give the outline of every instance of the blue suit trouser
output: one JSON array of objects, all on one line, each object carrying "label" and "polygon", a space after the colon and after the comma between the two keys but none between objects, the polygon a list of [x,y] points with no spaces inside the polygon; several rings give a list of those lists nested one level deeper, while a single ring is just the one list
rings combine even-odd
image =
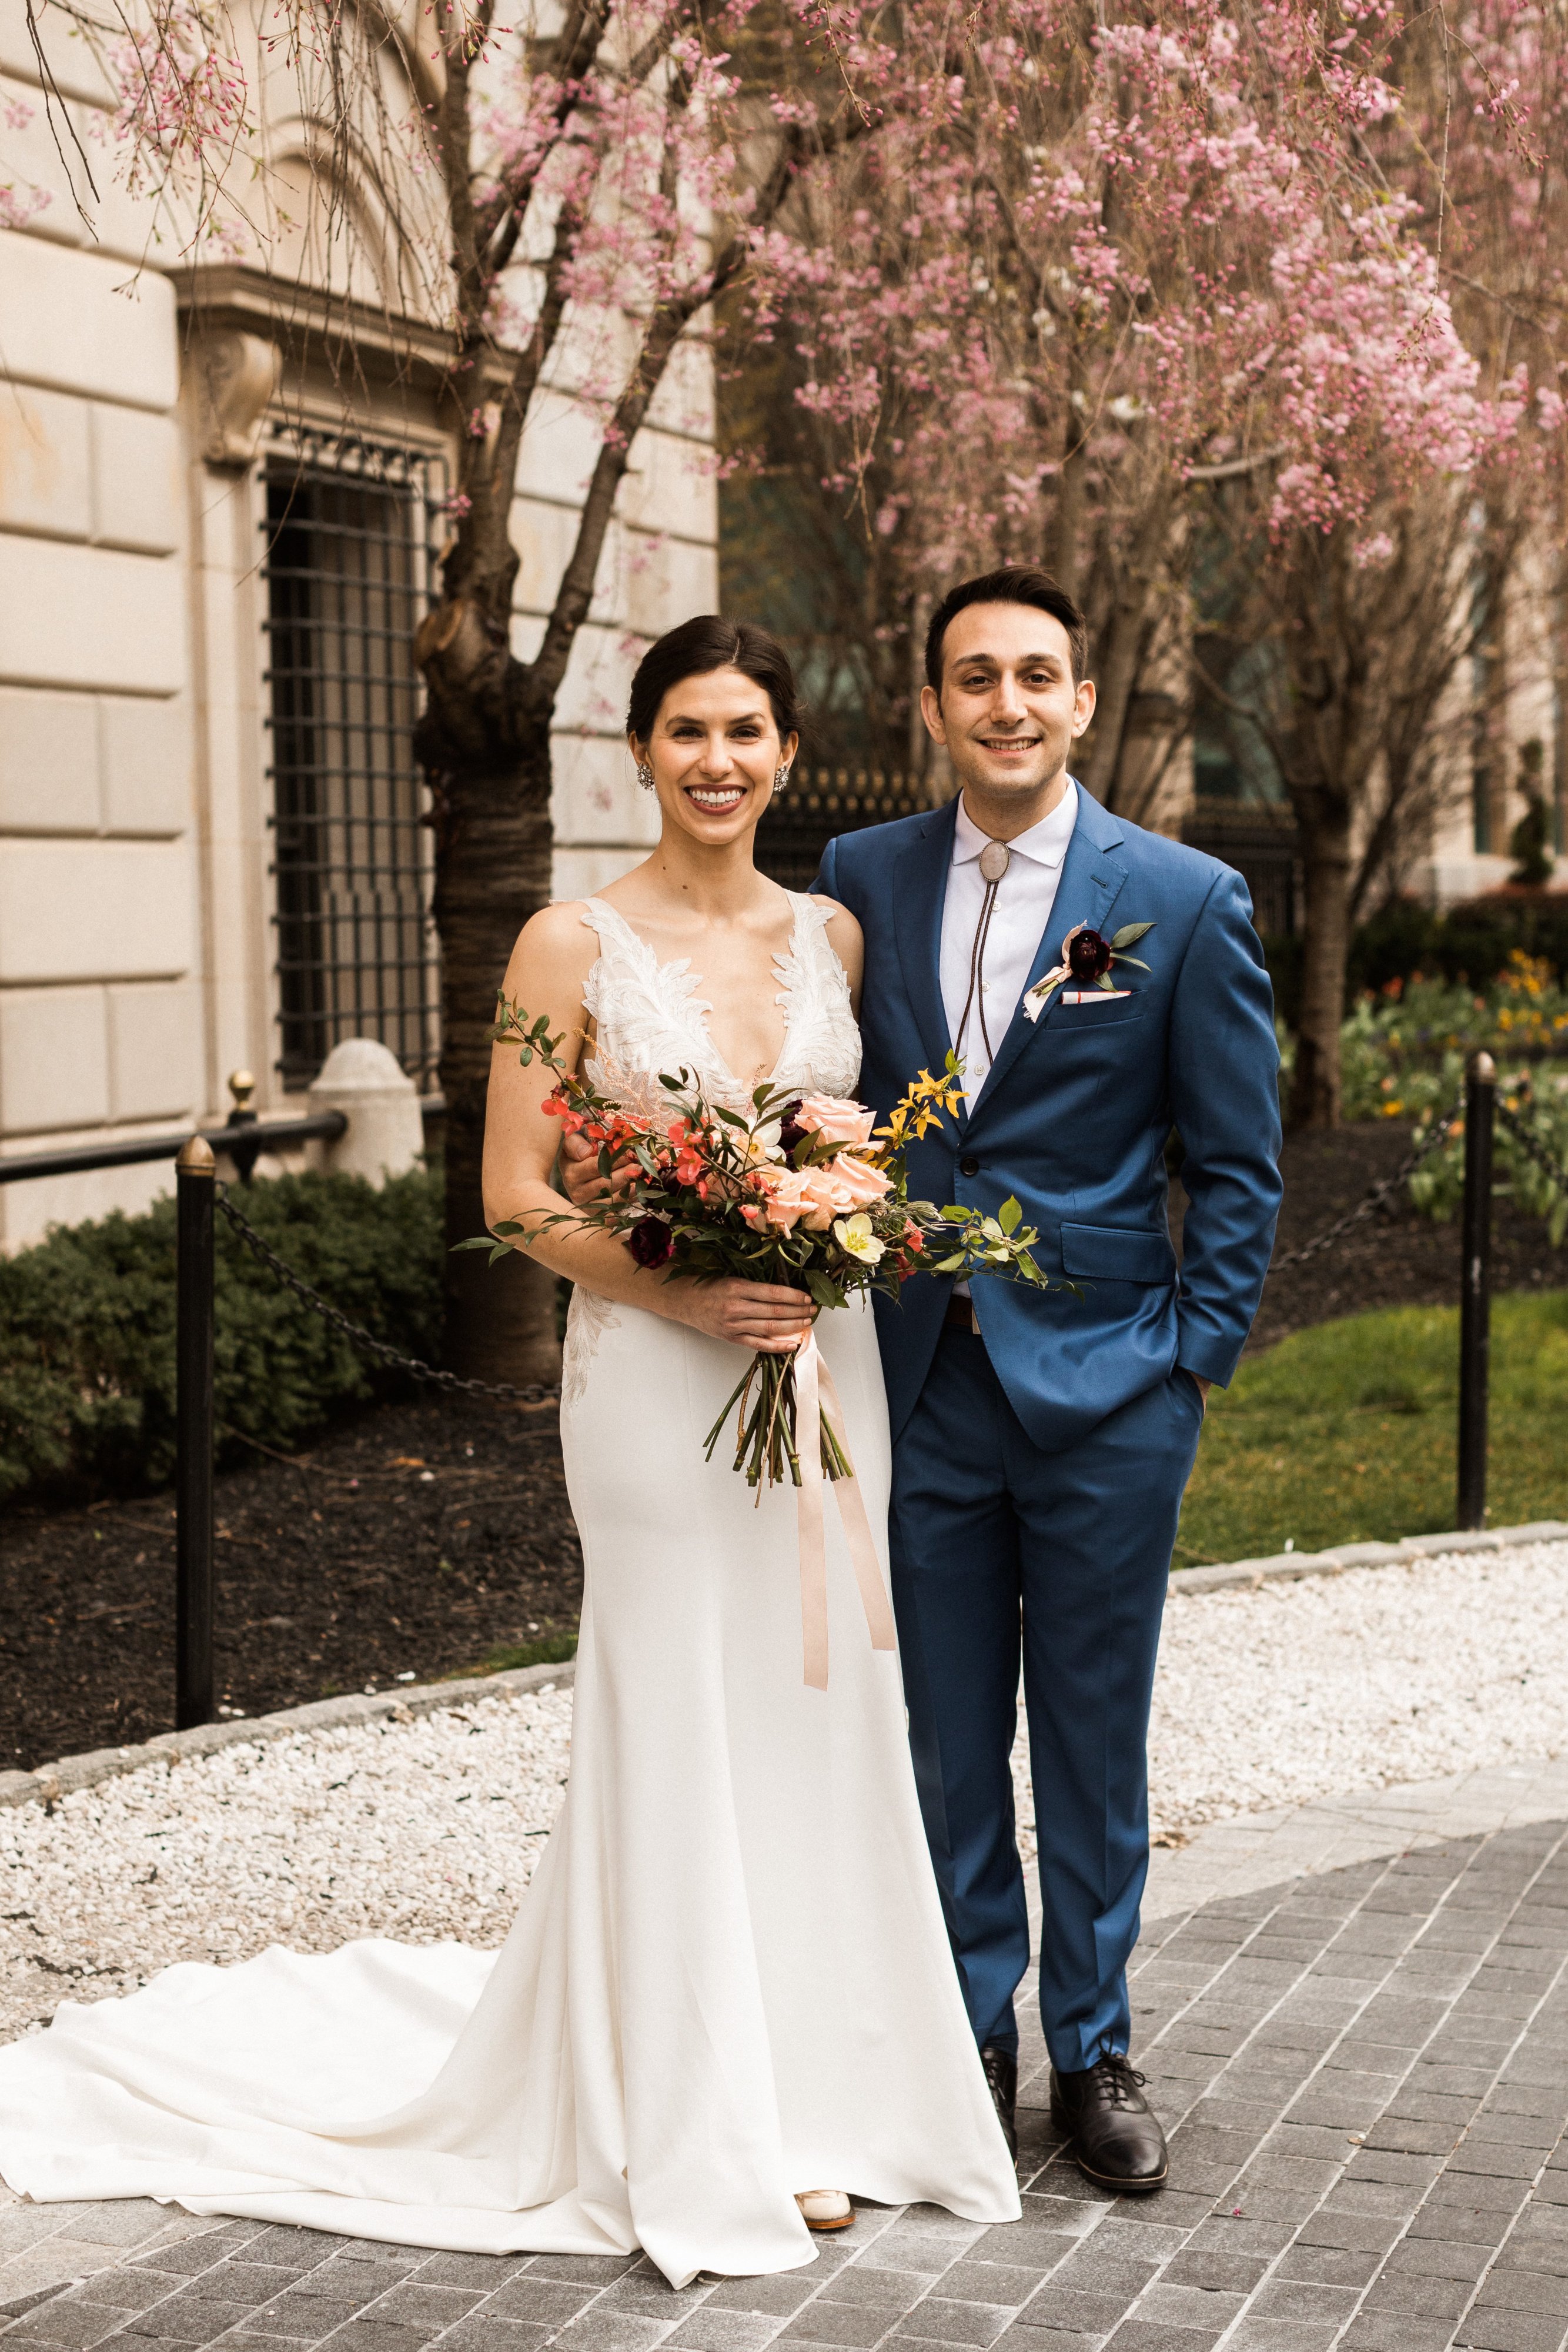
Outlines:
[{"label": "blue suit trouser", "polygon": [[924,1819],[970,2020],[979,2042],[1018,2047],[1013,1996],[1029,1966],[1029,1929],[1010,1778],[1021,1646],[1042,1901],[1040,2008],[1051,2062],[1063,2070],[1085,2068],[1106,2048],[1126,2052],[1131,2033],[1125,1969],[1136,1939],[1148,1859],[1146,1735],[1159,1632],[1179,1508],[1201,1429],[1202,1398],[1190,1375],[1179,1370],[1105,1418],[1064,1452],[1046,1453],[1030,1439],[1010,1406],[980,1338],[948,1328],[893,1459],[892,1575],[915,1764]]}]

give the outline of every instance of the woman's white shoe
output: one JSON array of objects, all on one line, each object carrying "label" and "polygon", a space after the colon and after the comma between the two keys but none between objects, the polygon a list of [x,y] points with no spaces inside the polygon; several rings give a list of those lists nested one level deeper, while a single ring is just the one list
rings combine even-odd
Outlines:
[{"label": "woman's white shoe", "polygon": [[854,2214],[848,2193],[839,2190],[817,2189],[797,2193],[796,2201],[807,2226],[813,2231],[831,2231],[851,2226]]}]

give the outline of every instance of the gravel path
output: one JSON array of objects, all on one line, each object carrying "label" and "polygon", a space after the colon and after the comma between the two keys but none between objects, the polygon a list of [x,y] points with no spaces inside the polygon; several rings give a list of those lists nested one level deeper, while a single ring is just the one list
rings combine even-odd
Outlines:
[{"label": "gravel path", "polygon": [[1454,1555],[1183,1597],[1177,1579],[1166,1614],[1151,1729],[1151,1783],[1155,1828],[1179,1831],[1250,1811],[1380,1786],[1393,1786],[1568,1750],[1568,1542],[1554,1541],[1488,1553]]},{"label": "gravel path", "polygon": [[[91,1999],[127,1990],[174,1959],[238,1960],[276,1940],[318,1951],[368,1933],[493,1945],[501,1939],[559,1804],[570,1746],[570,1693],[551,1687],[404,1723],[357,1726],[149,1769],[68,1796],[49,1811],[32,1804],[0,1814],[0,2036],[46,2020],[61,1997]],[[1568,1749],[1568,1543],[1558,1542],[1211,1593],[1172,1596],[1156,1687],[1151,1751],[1155,1832],[1172,1843],[1198,1824],[1252,1811]],[[1032,1847],[1032,1816],[1021,1749],[1015,1759],[1024,1843]]]}]

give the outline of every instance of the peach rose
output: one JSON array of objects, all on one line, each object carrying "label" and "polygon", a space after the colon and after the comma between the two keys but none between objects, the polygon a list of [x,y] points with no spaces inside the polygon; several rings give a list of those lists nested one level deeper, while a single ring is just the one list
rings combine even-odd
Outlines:
[{"label": "peach rose", "polygon": [[821,1095],[808,1095],[803,1098],[793,1122],[804,1130],[818,1134],[823,1140],[854,1146],[870,1143],[876,1113],[850,1100]]},{"label": "peach rose", "polygon": [[807,1179],[799,1171],[785,1167],[755,1171],[749,1181],[761,1198],[761,1205],[768,1223],[782,1232],[789,1233],[811,1203],[805,1189]]},{"label": "peach rose", "polygon": [[828,1231],[835,1217],[849,1214],[858,1203],[850,1185],[838,1177],[835,1163],[827,1161],[800,1171],[801,1196],[806,1205],[804,1222],[809,1230]]},{"label": "peach rose", "polygon": [[841,1185],[848,1189],[857,1209],[863,1208],[888,1193],[892,1188],[892,1180],[884,1173],[873,1168],[851,1150],[839,1153],[830,1164],[833,1174]]}]

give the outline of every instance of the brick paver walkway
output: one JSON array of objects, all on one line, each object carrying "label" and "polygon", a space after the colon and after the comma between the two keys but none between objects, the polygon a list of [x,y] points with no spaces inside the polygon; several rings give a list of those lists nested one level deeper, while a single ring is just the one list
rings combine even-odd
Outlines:
[{"label": "brick paver walkway", "polygon": [[[1139,2352],[1563,2352],[1568,2335],[1568,1823],[1545,1822],[1449,1842],[1210,1904],[1146,1933],[1136,1976],[1138,2050],[1173,2140],[1171,2187],[1152,2200],[1113,2200],[1088,2187],[1065,2158],[1041,2105],[1024,2107],[1022,2224],[978,2230],[931,2208],[864,2209],[846,2240],[828,2240],[808,2271],[758,2280],[704,2281],[677,2295],[642,2261],[452,2256],[246,2222],[201,2223],[152,2205],[0,2208],[0,2327],[7,2352],[535,2352],[758,2351],[769,2343],[853,2352],[888,2347]],[[1042,2051],[1026,2048],[1026,2102],[1045,2100]]]}]

